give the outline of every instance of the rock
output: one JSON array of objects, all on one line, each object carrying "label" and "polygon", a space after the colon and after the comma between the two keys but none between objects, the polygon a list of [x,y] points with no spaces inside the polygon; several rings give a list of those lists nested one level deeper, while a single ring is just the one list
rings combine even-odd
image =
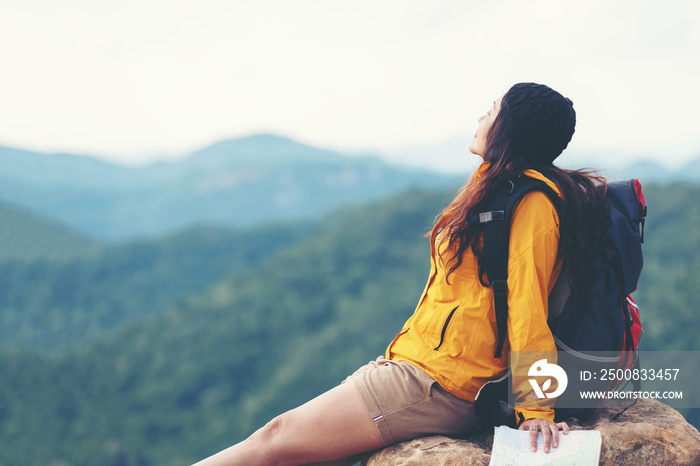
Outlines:
[{"label": "rock", "polygon": [[[622,401],[605,402],[585,422],[572,418],[567,421],[572,430],[599,430],[602,437],[600,465],[700,465],[700,432],[686,421],[677,411],[657,401],[651,400],[640,400],[615,419],[612,419],[630,403]],[[366,466],[429,466],[434,465],[449,466],[475,465],[481,466],[489,464],[493,440],[493,430],[466,439],[455,439],[442,436],[424,437],[400,443],[377,452],[362,463]]]},{"label": "rock", "polygon": [[580,424],[584,428],[590,430],[600,430],[602,438],[601,464],[608,465],[646,464],[665,465],[700,465],[700,434],[697,429],[685,421],[682,415],[675,410],[655,400],[640,400],[634,407],[630,408],[615,420],[611,419],[629,403],[620,401],[602,406],[591,418]]},{"label": "rock", "polygon": [[482,434],[469,440],[455,439],[442,436],[435,436],[420,438],[400,443],[386,448],[372,455],[369,459],[362,463],[365,466],[423,466],[470,465],[487,466],[490,460],[493,438],[492,434]]}]

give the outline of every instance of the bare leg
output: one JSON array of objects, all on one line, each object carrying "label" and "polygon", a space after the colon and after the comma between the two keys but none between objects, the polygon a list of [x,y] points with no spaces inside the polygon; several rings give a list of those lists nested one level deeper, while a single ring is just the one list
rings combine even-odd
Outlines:
[{"label": "bare leg", "polygon": [[301,406],[279,416],[271,421],[244,441],[198,463],[197,466],[278,465],[296,465],[342,459],[383,447],[383,442],[354,383],[345,383],[334,388]]}]

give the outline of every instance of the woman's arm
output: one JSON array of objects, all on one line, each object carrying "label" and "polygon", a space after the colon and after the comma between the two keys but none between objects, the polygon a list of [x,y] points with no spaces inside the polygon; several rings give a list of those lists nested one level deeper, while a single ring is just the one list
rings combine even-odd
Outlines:
[{"label": "woman's arm", "polygon": [[[548,453],[550,442],[554,446],[558,445],[558,431],[561,427],[568,434],[566,423],[555,424],[553,407],[555,399],[537,397],[530,382],[529,369],[537,361],[544,359],[551,364],[556,364],[556,346],[547,322],[549,293],[558,276],[559,268],[557,257],[559,238],[559,223],[556,210],[547,196],[539,192],[533,192],[525,197],[513,214],[510,239],[508,291],[508,331],[516,415],[520,429],[531,429],[531,444],[536,449],[537,429],[543,432],[544,448]],[[557,387],[554,383],[548,390],[549,394]]]}]

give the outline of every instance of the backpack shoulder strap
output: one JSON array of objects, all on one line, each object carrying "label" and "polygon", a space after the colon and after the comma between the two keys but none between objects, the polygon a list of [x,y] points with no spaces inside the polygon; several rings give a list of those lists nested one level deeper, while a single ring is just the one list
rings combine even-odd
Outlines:
[{"label": "backpack shoulder strap", "polygon": [[521,174],[514,180],[508,181],[489,198],[487,205],[488,210],[472,217],[468,221],[483,224],[484,267],[489,283],[493,290],[498,338],[494,358],[500,358],[507,333],[507,322],[508,310],[507,299],[508,291],[507,287],[508,269],[509,241],[512,214],[520,200],[528,193],[536,190],[544,192],[552,201],[556,209],[559,207],[559,198],[554,190],[543,182]]}]

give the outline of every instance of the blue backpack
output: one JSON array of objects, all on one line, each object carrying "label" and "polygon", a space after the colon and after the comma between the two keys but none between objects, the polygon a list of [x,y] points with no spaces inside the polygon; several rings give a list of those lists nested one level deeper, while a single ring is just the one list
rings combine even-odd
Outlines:
[{"label": "blue backpack", "polygon": [[[601,367],[626,369],[639,364],[637,351],[642,332],[639,309],[630,295],[636,289],[643,265],[642,250],[644,224],[647,210],[640,182],[636,179],[607,183],[607,228],[591,262],[591,272],[595,279],[588,293],[572,296],[567,277],[561,276],[549,296],[549,313],[548,322],[558,349],[578,367],[588,367],[599,371]],[[500,358],[507,333],[507,275],[510,220],[517,205],[528,192],[539,190],[546,194],[558,210],[562,201],[546,183],[521,174],[493,196],[489,202],[488,211],[469,219],[483,225],[484,266],[488,280],[493,290],[498,336],[494,357]],[[474,404],[476,414],[483,420],[494,425],[516,425],[513,407],[508,405],[509,386],[506,374],[502,379],[489,382],[480,389]],[[559,421],[570,417],[585,418],[601,401],[590,400],[587,404],[574,408],[554,408],[556,417]],[[615,390],[620,382],[597,381],[597,386],[586,385],[588,389]],[[612,353],[610,357],[586,354],[591,351]],[[641,388],[636,381],[635,390]],[[577,393],[575,388],[568,393]],[[570,387],[573,381],[569,378]]]}]

